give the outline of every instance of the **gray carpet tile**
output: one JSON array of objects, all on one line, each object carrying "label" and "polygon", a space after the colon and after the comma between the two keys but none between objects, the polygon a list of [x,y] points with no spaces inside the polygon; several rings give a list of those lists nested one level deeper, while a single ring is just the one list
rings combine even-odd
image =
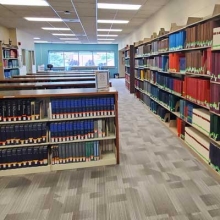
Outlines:
[{"label": "gray carpet tile", "polygon": [[220,178],[208,170],[206,166],[199,161],[176,136],[159,121],[147,108],[125,89],[124,79],[114,79],[111,84],[119,90],[119,115],[120,137],[120,165],[63,171],[38,174],[32,174],[20,176],[0,177],[0,220],[69,220],[175,220],[220,220]]}]

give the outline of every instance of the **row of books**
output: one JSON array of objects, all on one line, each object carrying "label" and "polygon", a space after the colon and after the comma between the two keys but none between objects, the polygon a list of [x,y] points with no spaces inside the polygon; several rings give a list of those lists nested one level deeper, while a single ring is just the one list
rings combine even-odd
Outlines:
[{"label": "row of books", "polygon": [[164,88],[175,92],[179,94],[180,95],[182,95],[183,87],[183,80],[176,78],[164,75],[157,72],[155,72],[156,79],[156,83],[160,86]]},{"label": "row of books", "polygon": [[135,67],[142,66],[144,66],[144,59],[135,59]]},{"label": "row of books", "polygon": [[210,137],[215,140],[218,141],[220,141],[220,117],[214,114],[211,114],[210,119],[210,125],[211,123],[210,130]]},{"label": "row of books", "polygon": [[210,100],[211,98],[210,103],[211,101],[210,106],[210,110],[218,114],[220,114],[220,84],[216,84],[212,83],[210,85],[210,97],[211,95]]},{"label": "row of books", "polygon": [[183,31],[182,31],[172,34],[169,35],[169,50],[172,51],[183,49],[185,47],[186,33],[184,29]]},{"label": "row of books", "polygon": [[84,98],[78,98],[58,99],[51,99],[51,103],[52,117],[53,119],[66,118],[84,117],[87,116],[114,115],[114,106],[115,102],[114,97],[107,96],[105,97]]},{"label": "row of books", "polygon": [[212,44],[213,34],[214,22],[212,21],[206,21],[208,22],[201,23],[195,26],[187,28],[186,31],[186,48],[193,48],[198,47],[211,46]]},{"label": "row of books", "polygon": [[177,120],[177,133],[178,137],[182,138],[183,140],[185,136],[185,130],[186,122],[180,118],[177,117],[176,122]]},{"label": "row of books", "polygon": [[215,144],[211,142],[210,144],[209,151],[209,157],[211,164],[215,166],[219,171],[220,168],[220,150],[219,146],[218,146]]},{"label": "row of books", "polygon": [[151,43],[151,53],[154,54],[158,53],[158,46],[159,46],[157,41],[155,41]]},{"label": "row of books", "polygon": [[169,50],[169,38],[168,38],[158,41],[158,52],[165,52]]},{"label": "row of books", "polygon": [[191,101],[203,106],[209,107],[210,103],[210,81],[207,79],[201,79],[190,77],[186,77],[184,82],[183,85],[183,95],[188,99]]},{"label": "row of books", "polygon": [[100,159],[101,152],[100,145],[99,141],[93,141],[89,142],[84,142],[65,144],[61,144],[52,146],[52,165],[59,164],[71,163],[76,162],[96,161]]},{"label": "row of books", "polygon": [[101,119],[97,120],[92,120],[74,121],[60,122],[50,123],[50,132],[51,142],[58,142],[76,140],[81,140],[93,138],[99,138],[109,136],[109,133],[113,133],[114,131],[114,123],[112,119]]},{"label": "row of books", "polygon": [[19,67],[15,69],[6,69],[4,70],[4,74],[5,78],[12,78],[14,76],[18,76],[19,74]]},{"label": "row of books", "polygon": [[39,99],[9,99],[7,100],[0,100],[0,121],[6,122],[17,121],[23,121],[38,120],[44,117],[43,110],[43,101]]},{"label": "row of books", "polygon": [[186,61],[186,72],[188,72],[198,74],[206,74],[210,75],[211,67],[210,68],[211,56],[211,49],[207,49],[202,51],[198,50],[185,53]]},{"label": "row of books", "polygon": [[125,58],[128,57],[130,57],[130,50],[127,50],[123,53],[125,54]]},{"label": "row of books", "polygon": [[212,52],[211,59],[211,71],[210,71],[212,76],[211,80],[216,82],[220,82],[220,66],[219,62],[220,58],[220,53],[216,52]]},{"label": "row of books", "polygon": [[136,48],[135,49],[135,56],[143,56],[144,52],[144,46],[143,45]]},{"label": "row of books", "polygon": [[3,49],[3,58],[17,58],[17,50],[16,49],[12,49],[8,50],[7,48],[7,50]]},{"label": "row of books", "polygon": [[19,65],[19,64],[17,59],[12,59],[14,60],[3,60],[3,67],[6,68],[12,68],[20,66]]},{"label": "row of books", "polygon": [[204,135],[196,129],[192,127],[185,127],[185,142],[192,148],[203,158],[207,161],[209,161],[209,153],[210,139]]},{"label": "row of books", "polygon": [[33,147],[13,148],[4,149],[0,149],[0,170],[13,169],[29,167],[42,166],[48,165],[48,147],[46,146],[35,146]]},{"label": "row of books", "polygon": [[181,53],[172,53],[170,54],[169,55],[169,71],[172,72],[185,72],[186,66],[186,62],[185,55]]},{"label": "row of books", "polygon": [[43,143],[47,142],[47,127],[46,123],[31,123],[27,124],[21,124],[1,125],[0,128],[0,146],[11,145],[16,145],[36,143]]}]

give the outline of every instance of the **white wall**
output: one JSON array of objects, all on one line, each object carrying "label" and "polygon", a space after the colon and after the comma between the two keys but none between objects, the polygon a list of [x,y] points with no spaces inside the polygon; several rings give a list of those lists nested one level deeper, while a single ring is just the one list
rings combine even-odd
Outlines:
[{"label": "white wall", "polygon": [[141,41],[145,38],[149,38],[153,32],[159,33],[160,28],[165,28],[166,31],[170,31],[171,23],[177,23],[177,25],[186,25],[188,17],[205,17],[211,15],[213,11],[215,4],[220,4],[220,0],[172,0],[159,11],[147,20],[146,23],[132,33],[127,37],[120,42],[119,43],[119,50],[123,48],[128,44],[131,45],[135,42]]},{"label": "white wall", "polygon": [[[35,51],[34,50],[34,43],[33,36],[29,34],[18,29],[16,29],[17,41],[18,42],[22,43],[21,44],[19,47],[19,55],[22,55],[22,49],[24,49],[28,51],[29,50]],[[20,71],[20,75],[25,75],[27,72],[27,67],[22,65],[21,66]],[[36,65],[33,65],[32,66],[32,72],[35,73],[36,73]],[[35,59],[35,64],[36,64],[36,60]]]}]

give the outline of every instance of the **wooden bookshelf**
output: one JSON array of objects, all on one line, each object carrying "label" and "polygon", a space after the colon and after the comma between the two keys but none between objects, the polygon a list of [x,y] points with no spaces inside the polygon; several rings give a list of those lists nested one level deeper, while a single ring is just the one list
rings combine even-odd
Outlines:
[{"label": "wooden bookshelf", "polygon": [[49,74],[31,74],[25,75],[13,76],[13,78],[37,78],[52,77],[93,77],[96,75],[93,73],[87,73],[83,74],[79,73],[61,73],[51,74],[47,73]]},{"label": "wooden bookshelf", "polygon": [[[189,18],[187,24],[181,28],[176,25],[171,25],[171,32],[154,37],[146,42],[139,43],[134,43],[135,49],[134,53],[135,61],[134,69],[135,75],[135,96],[143,103],[147,105],[148,109],[159,115],[165,113],[163,120],[169,120],[165,124],[168,124],[171,119],[173,124],[172,129],[176,135],[179,128],[182,131],[181,135],[185,142],[185,134],[187,137],[187,143],[199,156],[204,157],[207,163],[212,163],[212,159],[208,155],[207,151],[205,157],[202,152],[201,142],[199,147],[192,146],[189,142],[190,136],[187,132],[198,132],[202,141],[208,139],[209,146],[206,145],[206,149],[220,148],[220,113],[219,109],[220,103],[214,96],[219,93],[220,87],[220,77],[218,74],[220,70],[212,68],[214,59],[210,57],[220,52],[217,50],[212,50],[212,38],[213,28],[220,27],[220,14],[214,14],[207,19],[198,18]],[[184,41],[182,45],[173,45],[171,37],[177,36],[181,32]],[[178,68],[168,65],[173,64],[168,61],[175,56],[182,59],[181,64]],[[194,129],[185,131],[186,125],[184,125],[184,131],[176,125],[181,121]],[[186,105],[192,113],[186,110],[180,109]],[[211,165],[220,172],[220,163],[217,168],[213,164]],[[170,106],[173,101],[176,104],[172,110]],[[197,111],[202,115],[196,116],[193,110]],[[206,120],[208,124],[204,125],[203,120]],[[207,32],[201,31],[202,27]],[[220,59],[220,53],[218,59],[215,57],[215,60]],[[188,60],[184,61],[186,55]],[[184,33],[187,35],[184,40]],[[163,100],[168,100],[166,104]],[[191,117],[191,119],[186,119],[186,117]],[[214,122],[219,124],[214,126]],[[200,120],[196,118],[200,116]],[[185,83],[188,86],[184,87]],[[194,35],[196,40],[194,41]],[[167,63],[163,66],[166,61]]]},{"label": "wooden bookshelf", "polygon": [[18,47],[16,46],[11,45],[7,44],[2,44],[4,43],[0,42],[0,63],[1,61],[0,70],[0,79],[2,80],[6,78],[11,78],[12,76],[19,75],[19,59],[18,61],[19,56],[18,51]]},{"label": "wooden bookshelf", "polygon": [[0,80],[0,83],[24,83],[29,82],[27,83],[34,82],[54,82],[71,81],[95,81],[95,77],[35,77],[31,78],[25,77],[23,78],[16,78],[6,79]]},{"label": "wooden bookshelf", "polygon": [[94,81],[68,81],[64,82],[36,82],[28,83],[30,82],[24,83],[0,83],[0,89],[1,91],[8,90],[21,90],[40,89],[56,89],[63,88],[61,89],[70,88],[95,88],[96,84]]},{"label": "wooden bookshelf", "polygon": [[135,90],[134,85],[134,46],[132,45],[130,45],[126,47],[124,51],[125,57],[125,84],[130,93],[134,93]]},{"label": "wooden bookshelf", "polygon": [[[4,106],[13,105],[13,112],[8,112],[6,116],[2,115],[0,123],[0,130],[6,132],[5,139],[1,139],[0,154],[0,176],[6,176],[45,172],[60,170],[92,167],[119,164],[119,139],[118,116],[118,93],[113,87],[105,91],[98,91],[93,88],[84,88],[86,89],[36,90],[2,91],[0,98],[1,107],[4,111],[12,111]],[[42,134],[31,130],[27,133],[30,137],[21,142],[22,134],[20,130],[17,130],[15,139],[8,139],[7,133],[10,130],[3,130],[10,126],[17,126],[16,130],[22,125],[24,130],[29,126],[33,127],[42,126],[42,122],[46,130],[40,131],[47,135],[43,139],[35,134],[41,135]],[[56,126],[60,123],[73,123],[77,123],[86,126],[89,121],[94,123],[94,128],[85,127],[84,133],[77,131],[75,127],[71,127],[70,133],[52,133],[56,130],[51,126]],[[55,106],[56,102],[67,102],[66,99],[72,100],[76,103],[80,100],[80,102],[85,104],[75,113],[68,110],[55,110]],[[19,116],[20,112],[16,103],[23,103],[23,102],[31,104],[31,109],[25,118]],[[32,107],[41,102],[39,117],[35,118],[37,113],[32,111]],[[24,152],[28,153],[27,161],[23,161],[19,159],[19,155],[23,155]],[[10,155],[11,160],[9,164],[9,158],[5,158]],[[94,132],[97,125],[97,133]],[[32,157],[35,151],[35,157]],[[89,102],[90,98],[93,102]],[[88,107],[92,103],[92,107]],[[27,105],[26,109],[30,108]],[[63,132],[66,132],[67,127]]]}]

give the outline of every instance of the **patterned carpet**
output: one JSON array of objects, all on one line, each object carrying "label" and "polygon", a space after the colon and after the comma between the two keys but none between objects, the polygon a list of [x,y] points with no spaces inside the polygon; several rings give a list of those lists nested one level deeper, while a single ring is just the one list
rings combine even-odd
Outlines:
[{"label": "patterned carpet", "polygon": [[113,166],[65,171],[61,171],[52,173],[34,174],[22,176],[4,177],[0,178],[0,220],[42,220],[46,219],[53,220],[77,220],[81,219],[96,220],[188,220],[199,220],[220,219],[220,178],[212,173],[196,158],[191,153],[178,139],[147,110],[145,106],[138,101],[134,96],[129,94],[124,85],[124,79],[116,79],[112,80],[113,86],[117,88],[119,92],[120,152],[121,163],[117,166]]}]

